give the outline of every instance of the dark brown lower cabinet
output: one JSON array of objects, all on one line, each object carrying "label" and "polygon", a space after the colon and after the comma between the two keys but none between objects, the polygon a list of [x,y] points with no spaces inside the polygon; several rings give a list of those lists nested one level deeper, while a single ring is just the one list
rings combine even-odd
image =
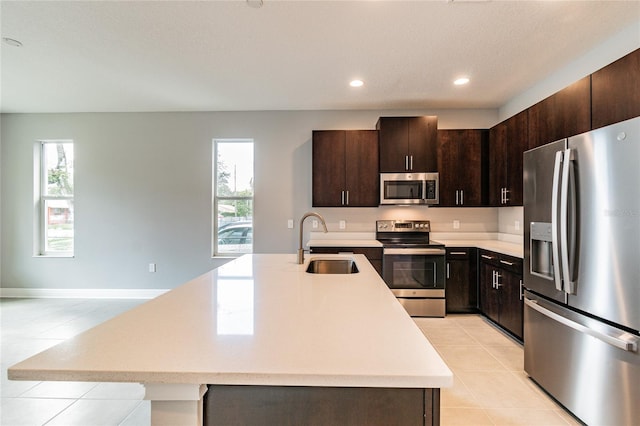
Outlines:
[{"label": "dark brown lower cabinet", "polygon": [[204,399],[204,426],[229,425],[348,425],[352,426],[401,425],[431,426],[439,425],[440,389],[333,387],[272,386],[210,385]]},{"label": "dark brown lower cabinet", "polygon": [[447,313],[470,313],[477,312],[478,304],[477,265],[477,249],[469,247],[446,248],[447,275],[446,276],[446,309]]},{"label": "dark brown lower cabinet", "polygon": [[522,279],[522,259],[481,249],[479,263],[480,267],[479,276],[480,310],[483,314],[519,339],[523,339],[523,312]]},{"label": "dark brown lower cabinet", "polygon": [[369,261],[381,277],[382,275],[382,256],[383,252],[382,248],[374,247],[323,247],[314,246],[310,248],[310,253],[315,254],[335,254],[344,253],[363,254]]}]

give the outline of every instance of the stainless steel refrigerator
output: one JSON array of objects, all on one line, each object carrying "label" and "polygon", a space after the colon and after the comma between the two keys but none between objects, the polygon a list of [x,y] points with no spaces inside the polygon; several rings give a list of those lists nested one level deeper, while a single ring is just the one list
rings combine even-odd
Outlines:
[{"label": "stainless steel refrigerator", "polygon": [[640,117],[532,149],[524,153],[524,201],[525,243],[524,283],[525,289],[524,334],[525,372],[537,383],[581,420],[590,425],[640,425]]}]

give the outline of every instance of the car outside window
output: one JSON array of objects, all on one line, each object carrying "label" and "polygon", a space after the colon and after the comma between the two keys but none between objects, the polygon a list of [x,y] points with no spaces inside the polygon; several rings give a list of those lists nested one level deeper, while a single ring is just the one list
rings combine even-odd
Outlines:
[{"label": "car outside window", "polygon": [[254,184],[253,173],[253,140],[247,139],[213,139],[213,186],[214,190],[213,203],[213,256],[239,255],[253,252],[253,188]]}]

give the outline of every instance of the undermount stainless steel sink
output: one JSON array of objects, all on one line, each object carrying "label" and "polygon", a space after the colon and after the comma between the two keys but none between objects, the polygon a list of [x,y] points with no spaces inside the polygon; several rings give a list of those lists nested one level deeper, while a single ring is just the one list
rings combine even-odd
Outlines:
[{"label": "undermount stainless steel sink", "polygon": [[324,274],[345,274],[358,273],[359,271],[354,261],[350,259],[312,259],[309,264],[306,270],[307,273]]}]

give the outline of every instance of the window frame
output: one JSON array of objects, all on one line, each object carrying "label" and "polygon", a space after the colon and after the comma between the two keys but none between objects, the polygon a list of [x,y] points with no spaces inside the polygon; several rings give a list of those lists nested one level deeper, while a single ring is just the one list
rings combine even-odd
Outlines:
[{"label": "window frame", "polygon": [[[48,178],[48,173],[46,161],[45,146],[49,144],[68,144],[72,145],[74,154],[72,162],[75,162],[75,144],[73,140],[69,139],[45,139],[36,141],[34,148],[34,213],[35,217],[34,224],[34,256],[39,257],[75,257],[75,218],[73,223],[72,243],[72,247],[70,251],[54,250],[48,249],[47,240],[47,231],[48,227],[47,220],[47,206],[49,201],[71,201],[74,205],[75,197],[75,170],[72,179],[72,195],[57,195],[47,194]],[[75,217],[75,211],[72,215]]]},{"label": "window frame", "polygon": [[252,191],[252,196],[220,196],[217,194],[218,184],[217,180],[218,172],[218,143],[246,143],[251,144],[253,153],[253,161],[251,166],[252,172],[252,180],[255,180],[255,143],[253,138],[214,138],[212,142],[213,147],[212,160],[212,234],[212,245],[211,249],[213,258],[218,257],[238,257],[248,253],[253,253],[253,229],[251,232],[252,238],[251,251],[245,252],[221,251],[218,244],[219,226],[218,215],[219,217],[219,201],[250,201],[252,208],[251,225],[253,227],[255,211],[255,191]]}]

